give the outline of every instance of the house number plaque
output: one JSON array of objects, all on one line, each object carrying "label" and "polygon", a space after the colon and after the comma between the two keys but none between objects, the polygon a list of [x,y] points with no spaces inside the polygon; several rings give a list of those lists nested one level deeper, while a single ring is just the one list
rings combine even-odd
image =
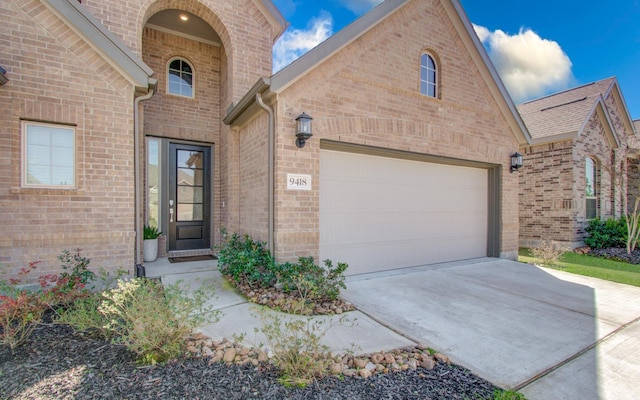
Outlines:
[{"label": "house number plaque", "polygon": [[287,190],[311,190],[311,175],[291,174],[287,174]]}]

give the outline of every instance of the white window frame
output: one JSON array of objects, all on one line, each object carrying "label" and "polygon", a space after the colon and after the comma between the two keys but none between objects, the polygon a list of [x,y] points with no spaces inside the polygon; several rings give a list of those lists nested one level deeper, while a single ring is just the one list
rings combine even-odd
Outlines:
[{"label": "white window frame", "polygon": [[[590,156],[585,159],[585,217],[587,220],[594,219],[598,217],[598,172],[597,168],[598,164],[596,160]],[[593,164],[591,170],[592,174],[591,178],[593,187],[591,189],[592,192],[590,196],[587,190],[587,185],[589,182],[588,176],[589,172],[589,163]],[[595,215],[591,216],[588,213],[589,208],[587,205],[590,200],[594,202],[593,209]]]},{"label": "white window frame", "polygon": [[[74,126],[50,123],[46,123],[29,121],[22,121],[22,169],[21,186],[28,188],[40,188],[71,189],[77,187],[77,172],[76,129]],[[29,135],[35,135],[37,132],[30,132],[30,127],[37,128],[46,128],[50,130],[47,134],[54,135],[70,135],[71,143],[67,146],[58,146],[52,145],[44,149],[48,153],[49,160],[42,163],[40,167],[45,168],[49,168],[49,174],[52,168],[57,167],[72,168],[72,182],[61,182],[57,184],[48,182],[44,183],[33,183],[28,180],[30,168],[34,166],[30,164],[30,157],[33,159],[32,153],[36,150],[29,147]],[[60,163],[61,159],[55,157],[62,157],[65,149],[67,150],[66,155],[72,158],[70,163]]]},{"label": "white window frame", "polygon": [[[434,56],[427,52],[423,52],[420,57],[420,85],[419,90],[421,95],[432,98],[438,98],[439,94],[438,76],[439,72],[439,67]],[[429,66],[422,62],[425,56],[429,58],[433,64],[433,68],[429,68]],[[433,71],[434,78],[432,83],[428,77],[429,71]],[[433,95],[429,94],[428,88],[432,86],[434,91]],[[423,70],[426,70],[427,78],[423,80]],[[427,90],[423,92],[423,83],[425,83]]]},{"label": "white window frame", "polygon": [[[191,62],[183,57],[173,57],[167,62],[166,69],[166,90],[167,94],[187,98],[191,98],[191,99],[195,98],[195,70]],[[170,64],[177,60],[188,65],[191,69],[191,96],[188,96],[181,93],[176,93],[171,91],[170,78],[171,74],[170,73],[171,71]],[[179,72],[182,74],[182,71]]]}]

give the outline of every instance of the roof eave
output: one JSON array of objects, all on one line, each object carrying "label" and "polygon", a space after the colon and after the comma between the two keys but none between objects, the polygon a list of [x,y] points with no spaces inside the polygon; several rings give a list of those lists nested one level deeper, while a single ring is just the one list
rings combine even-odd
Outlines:
[{"label": "roof eave", "polygon": [[573,132],[568,132],[560,134],[553,135],[541,137],[539,138],[531,139],[529,145],[534,146],[551,143],[555,143],[569,140],[573,140],[578,137],[579,133],[578,131],[571,131]]},{"label": "roof eave", "polygon": [[607,92],[604,97],[606,98],[615,88],[615,95],[616,99],[622,107],[625,117],[624,123],[632,134],[637,135],[638,133],[635,127],[634,122],[630,114],[625,100],[616,77],[613,77],[613,82],[611,86]]},{"label": "roof eave", "polygon": [[[441,0],[452,21],[456,21],[457,16],[459,24],[454,23],[455,27],[461,35],[464,44],[479,68],[482,76],[489,87],[504,116],[508,121],[520,145],[532,144],[532,138],[503,82],[473,28],[463,8],[458,0]],[[467,34],[466,37],[460,31],[460,23]],[[449,6],[453,6],[453,10]]]},{"label": "roof eave", "polygon": [[260,10],[274,30],[275,35],[272,39],[274,44],[289,26],[289,25],[285,18],[271,0],[253,0],[254,3]]},{"label": "roof eave", "polygon": [[258,79],[258,80],[246,94],[239,100],[237,104],[232,104],[229,108],[226,115],[223,120],[226,125],[235,126],[245,118],[241,118],[247,114],[251,114],[253,110],[259,108],[256,104],[256,94],[260,94],[263,95],[271,91],[271,79],[262,77]]},{"label": "roof eave", "polygon": [[612,149],[620,147],[620,141],[617,134],[615,133],[615,129],[611,121],[602,95],[599,95],[583,125],[580,130],[581,133],[593,114],[596,113],[602,122],[603,127],[605,131],[605,135],[607,138]]},{"label": "roof eave", "polygon": [[130,82],[136,87],[136,92],[145,93],[156,85],[155,79],[151,78],[153,70],[149,67],[112,33],[94,17],[89,12],[82,4],[74,0],[41,0],[44,5],[59,17],[88,43],[91,47],[97,51]]}]

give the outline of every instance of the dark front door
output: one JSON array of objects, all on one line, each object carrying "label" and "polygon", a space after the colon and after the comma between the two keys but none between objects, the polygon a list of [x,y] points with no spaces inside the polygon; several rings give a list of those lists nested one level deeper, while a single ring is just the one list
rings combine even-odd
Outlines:
[{"label": "dark front door", "polygon": [[208,147],[171,143],[169,147],[169,199],[168,203],[169,211],[169,251],[184,250],[205,249],[210,248],[210,210],[211,190],[210,186],[211,162],[211,149]]}]

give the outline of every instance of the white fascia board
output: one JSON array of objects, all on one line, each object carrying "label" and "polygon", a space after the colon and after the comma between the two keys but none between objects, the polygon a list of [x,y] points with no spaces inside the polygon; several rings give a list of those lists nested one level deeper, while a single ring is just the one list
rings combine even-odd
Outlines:
[{"label": "white fascia board", "polygon": [[137,87],[146,90],[153,85],[155,80],[150,78],[154,71],[149,67],[99,21],[83,6],[76,0],[41,0],[42,3],[64,21],[71,28],[83,38],[93,48],[97,51],[129,81]]},{"label": "white fascia board", "polygon": [[288,27],[289,25],[285,18],[271,0],[253,0],[254,4],[258,7],[274,29],[275,35],[273,39],[273,43],[275,43]]}]

